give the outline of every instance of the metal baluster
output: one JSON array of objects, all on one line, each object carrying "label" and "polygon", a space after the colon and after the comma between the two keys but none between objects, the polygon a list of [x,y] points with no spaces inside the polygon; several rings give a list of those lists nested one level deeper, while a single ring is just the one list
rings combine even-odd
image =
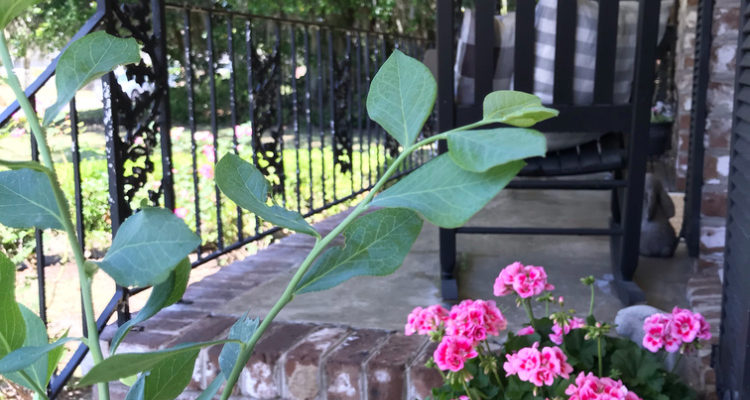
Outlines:
[{"label": "metal baluster", "polygon": [[363,132],[363,108],[362,100],[361,57],[362,53],[361,49],[362,43],[360,34],[355,33],[356,37],[355,47],[356,46],[356,95],[358,113],[357,116],[358,135],[359,141],[358,145],[360,178],[360,184],[359,186],[360,190],[364,189],[364,173]]},{"label": "metal baluster", "polygon": [[[217,116],[215,70],[213,34],[212,12],[204,13],[204,18],[207,34],[207,45],[208,67],[210,90],[210,111],[211,109],[210,124],[213,139],[214,169],[217,161],[216,158],[218,154],[218,125]],[[221,193],[218,186],[214,185],[215,187],[216,212],[217,232],[217,246],[220,250],[224,248],[223,233],[223,228],[221,200]]]},{"label": "metal baluster", "polygon": [[[367,163],[368,185],[369,189],[373,186],[372,179],[372,162],[371,157],[372,135],[372,122],[367,114],[365,116],[365,120],[367,128]],[[370,83],[371,83],[370,66],[370,34],[365,34],[365,39],[364,64],[366,84],[366,93],[369,93]]]},{"label": "metal baluster", "polygon": [[321,38],[321,31],[319,27],[316,31],[316,42],[318,55],[317,58],[317,81],[318,85],[317,89],[318,115],[319,115],[318,122],[321,157],[321,168],[322,206],[326,205],[326,186],[325,171],[326,167],[325,158],[325,140],[324,117],[324,86],[325,84],[323,70],[323,54]]},{"label": "metal baluster", "polygon": [[[387,170],[388,166],[388,145],[387,147],[388,139],[387,134],[383,128],[379,126],[379,133],[382,137],[383,149],[383,160],[382,167],[383,168],[379,167],[379,177]],[[382,66],[385,62],[387,58],[386,49],[386,40],[385,36],[381,36],[380,51],[380,59],[379,66]]]},{"label": "metal baluster", "polygon": [[[36,243],[35,250],[37,266],[37,283],[38,289],[39,315],[41,319],[46,325],[48,321],[47,316],[46,296],[45,289],[45,259],[43,244],[43,231],[39,229],[34,229],[35,241]],[[30,135],[31,152],[32,160],[39,162],[39,157],[38,146],[34,135]],[[34,95],[28,99],[34,108],[36,104]]]},{"label": "metal baluster", "polygon": [[290,25],[290,40],[291,62],[291,85],[292,107],[292,125],[294,134],[296,178],[295,186],[296,194],[297,211],[301,213],[301,206],[300,177],[301,173],[300,168],[300,137],[299,122],[298,107],[297,84],[296,70],[297,66],[296,47],[296,33],[294,25]]},{"label": "metal baluster", "polygon": [[280,25],[277,21],[274,25],[276,38],[276,42],[275,47],[279,53],[279,63],[278,68],[275,69],[275,73],[278,84],[277,102],[276,106],[277,129],[279,141],[280,166],[276,172],[281,186],[282,204],[285,208],[287,203],[287,198],[285,184],[285,161],[283,156],[285,147],[283,123],[283,118],[282,77],[283,63],[281,60],[281,30]]},{"label": "metal baluster", "polygon": [[307,27],[303,31],[305,58],[305,95],[304,97],[305,117],[307,132],[308,147],[309,199],[309,212],[313,212],[314,206],[313,168],[312,149],[312,143],[313,137],[311,117],[311,107],[310,103],[311,97],[311,77],[312,71],[310,59],[310,55],[309,32]]},{"label": "metal baluster", "polygon": [[[202,243],[201,231],[200,192],[198,175],[197,157],[196,153],[197,147],[195,136],[196,132],[195,109],[193,65],[191,46],[191,29],[190,12],[185,8],[183,15],[183,23],[184,31],[183,36],[184,50],[185,78],[187,90],[188,112],[188,123],[190,132],[193,187],[195,223],[196,234],[201,238],[201,245]],[[200,261],[202,250],[200,244],[197,250],[198,258]]]},{"label": "metal baluster", "polygon": [[352,73],[351,52],[351,36],[348,31],[345,35],[346,47],[344,64],[347,70],[347,76],[348,82],[344,83],[346,91],[346,104],[344,129],[346,129],[345,133],[349,139],[348,143],[352,148],[343,150],[349,152],[350,173],[350,193],[354,193],[355,184],[354,181],[354,159],[353,140],[354,136],[352,132],[351,116],[352,112],[352,100],[353,92],[351,89],[351,82],[353,79]]},{"label": "metal baluster", "polygon": [[[253,63],[255,55],[253,45],[253,36],[251,20],[247,20],[245,23],[245,39],[246,61],[247,74],[248,96],[248,107],[250,124],[252,132],[251,143],[252,155],[253,163],[256,168],[258,167],[258,150],[256,144],[255,119],[254,115],[255,89],[253,83]],[[254,229],[255,235],[260,235],[260,219],[255,215],[255,225]]]},{"label": "metal baluster", "polygon": [[[237,119],[237,104],[236,89],[235,66],[235,60],[232,18],[231,16],[227,18],[227,39],[229,63],[229,72],[230,108],[231,115],[230,118],[233,133],[232,138],[234,154],[239,154],[239,145],[237,131],[238,120]],[[238,206],[236,207],[237,219],[236,223],[238,232],[237,236],[239,241],[244,240],[243,213],[242,209]]]},{"label": "metal baluster", "polygon": [[329,114],[329,126],[332,142],[332,175],[333,197],[333,201],[337,201],[337,192],[336,188],[337,184],[336,173],[336,153],[335,149],[336,145],[335,116],[335,109],[336,105],[335,92],[334,63],[334,46],[332,32],[329,28],[327,33],[328,45],[328,58],[329,80]]}]

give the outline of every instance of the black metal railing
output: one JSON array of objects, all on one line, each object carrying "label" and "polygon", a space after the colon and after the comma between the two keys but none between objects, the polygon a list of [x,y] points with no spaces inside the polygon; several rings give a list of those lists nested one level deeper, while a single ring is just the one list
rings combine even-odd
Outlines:
[{"label": "black metal railing", "polygon": [[[123,37],[135,37],[142,45],[143,61],[101,78],[103,105],[98,124],[89,124],[88,130],[103,131],[103,148],[81,151],[79,114],[75,99],[71,102],[67,121],[72,149],[61,156],[69,161],[58,165],[75,211],[77,233],[85,249],[96,254],[102,238],[93,241],[90,221],[108,221],[113,235],[123,221],[143,204],[158,205],[173,209],[201,236],[202,243],[191,259],[194,267],[280,231],[233,205],[218,189],[212,180],[215,165],[223,154],[231,151],[254,163],[269,179],[273,200],[310,218],[347,202],[370,190],[399,151],[398,143],[367,117],[366,97],[372,77],[394,48],[421,59],[430,42],[422,38],[340,28],[314,22],[297,21],[224,10],[145,0],[120,5],[113,0],[98,0],[98,10],[72,40],[99,28]],[[129,319],[129,298],[147,288],[117,288],[96,319],[100,332],[116,314],[119,324]],[[42,231],[35,231],[39,312],[46,323],[48,304],[45,294],[45,254]],[[57,396],[85,356],[88,349],[81,345],[50,383],[50,396]],[[437,154],[432,145],[413,153],[393,179],[400,177]],[[55,60],[25,92],[32,100],[54,75]],[[86,213],[102,195],[109,200],[106,214],[92,216]],[[0,113],[0,129],[7,125],[19,109],[15,103]],[[107,185],[90,185],[91,170],[107,179]],[[431,117],[422,135],[431,135],[435,120]],[[32,138],[32,157],[37,157]]]}]

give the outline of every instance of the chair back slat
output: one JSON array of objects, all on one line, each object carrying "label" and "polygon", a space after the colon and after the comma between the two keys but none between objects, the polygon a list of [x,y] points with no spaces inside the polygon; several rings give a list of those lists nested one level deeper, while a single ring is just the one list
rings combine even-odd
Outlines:
[{"label": "chair back slat", "polygon": [[476,24],[475,25],[475,36],[474,69],[475,85],[474,98],[475,104],[482,105],[484,97],[493,90],[493,85],[494,67],[497,55],[495,52],[495,45],[494,17],[496,10],[496,0],[476,0],[475,5]]},{"label": "chair back slat", "polygon": [[611,104],[613,101],[613,84],[615,77],[615,68],[617,37],[617,29],[612,28],[618,26],[619,0],[599,0],[599,8],[597,34],[596,61],[595,69],[594,100],[594,104]]},{"label": "chair back slat", "polygon": [[514,86],[515,90],[532,93],[534,89],[535,43],[535,39],[536,35],[534,22],[535,22],[535,1],[518,1],[516,8],[516,29],[514,51]]},{"label": "chair back slat", "polygon": [[557,12],[555,46],[554,82],[553,91],[554,104],[573,104],[573,80],[575,64],[575,55],[577,20],[577,0],[558,0]]}]

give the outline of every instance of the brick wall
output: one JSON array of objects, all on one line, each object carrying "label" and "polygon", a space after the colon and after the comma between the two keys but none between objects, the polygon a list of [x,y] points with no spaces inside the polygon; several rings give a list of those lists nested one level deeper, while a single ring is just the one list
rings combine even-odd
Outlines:
[{"label": "brick wall", "polygon": [[[725,222],[727,206],[727,178],[729,166],[729,148],[733,103],[736,53],[738,36],[739,12],[739,0],[716,0],[714,10],[707,100],[707,116],[705,141],[704,178],[702,192],[700,254],[696,264],[696,272],[688,285],[688,298],[693,309],[705,314],[713,328],[714,338],[711,343],[718,343],[718,329],[721,306],[721,270],[723,266],[725,241]],[[677,97],[678,101],[675,128],[675,170],[677,189],[684,190],[687,167],[692,89],[696,24],[698,0],[680,0],[676,68]],[[709,364],[711,351],[710,347],[701,350],[698,355],[697,384],[705,388],[706,398],[714,398],[715,375]]]}]

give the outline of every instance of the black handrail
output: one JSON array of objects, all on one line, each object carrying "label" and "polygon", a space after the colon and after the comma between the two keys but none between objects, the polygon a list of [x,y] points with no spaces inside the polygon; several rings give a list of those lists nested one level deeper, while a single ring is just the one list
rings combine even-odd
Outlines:
[{"label": "black handrail", "polygon": [[[45,69],[25,91],[27,98],[31,98],[51,79],[55,72],[58,60],[64,52],[73,42],[86,35],[94,31],[98,25],[103,19],[105,15],[105,8],[103,4],[104,0],[97,0],[97,9],[94,15],[90,17]],[[9,120],[20,108],[17,100],[4,109],[0,115],[0,126],[5,125]]]}]

